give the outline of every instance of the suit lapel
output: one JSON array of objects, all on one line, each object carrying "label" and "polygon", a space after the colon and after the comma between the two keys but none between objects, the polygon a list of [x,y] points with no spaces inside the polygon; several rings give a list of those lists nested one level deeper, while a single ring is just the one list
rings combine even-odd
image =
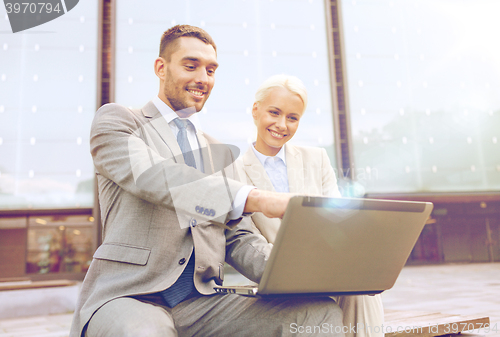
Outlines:
[{"label": "suit lapel", "polygon": [[253,151],[253,150],[250,146],[242,158],[244,166],[244,169],[251,183],[258,188],[271,191],[275,191],[274,187],[263,166]]},{"label": "suit lapel", "polygon": [[290,193],[300,193],[305,190],[304,187],[304,165],[301,153],[297,149],[291,145],[287,144],[285,147],[285,155],[287,170],[289,189]]},{"label": "suit lapel", "polygon": [[156,107],[152,101],[149,101],[142,109],[142,113],[150,122],[149,124],[153,127],[165,143],[170,150],[177,163],[178,162],[184,163],[184,159],[181,150],[173,133],[170,127],[166,121]]}]

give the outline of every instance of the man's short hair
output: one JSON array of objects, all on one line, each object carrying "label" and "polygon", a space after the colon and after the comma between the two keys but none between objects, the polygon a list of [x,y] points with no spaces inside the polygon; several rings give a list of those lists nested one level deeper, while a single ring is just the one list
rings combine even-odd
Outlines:
[{"label": "man's short hair", "polygon": [[255,95],[255,102],[260,103],[266,99],[272,89],[279,87],[289,90],[291,93],[296,94],[300,97],[303,102],[304,107],[302,112],[305,112],[307,105],[308,99],[307,95],[307,91],[302,81],[298,78],[294,76],[282,74],[272,76],[262,83],[258,89]]},{"label": "man's short hair", "polygon": [[217,51],[215,43],[212,38],[207,32],[202,29],[198,27],[187,25],[177,25],[172,27],[163,33],[161,40],[159,52],[159,56],[162,57],[168,61],[170,61],[170,55],[174,52],[178,42],[176,40],[181,37],[193,37],[197,38],[207,44],[212,45],[215,51]]}]

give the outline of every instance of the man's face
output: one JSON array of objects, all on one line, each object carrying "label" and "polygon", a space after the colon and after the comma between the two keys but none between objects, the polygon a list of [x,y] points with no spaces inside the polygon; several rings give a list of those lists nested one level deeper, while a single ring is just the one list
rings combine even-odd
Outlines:
[{"label": "man's face", "polygon": [[213,47],[194,37],[180,37],[177,42],[177,48],[171,55],[170,62],[165,62],[165,68],[162,74],[164,83],[163,88],[163,96],[161,91],[160,93],[161,98],[176,112],[193,106],[197,113],[202,109],[214,85],[215,77],[215,71],[218,66],[216,58],[216,53]]}]

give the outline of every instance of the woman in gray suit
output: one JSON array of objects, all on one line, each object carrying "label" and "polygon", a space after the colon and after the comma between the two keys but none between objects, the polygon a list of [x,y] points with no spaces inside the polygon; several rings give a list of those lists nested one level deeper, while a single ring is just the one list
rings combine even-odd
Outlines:
[{"label": "woman in gray suit", "polygon": [[[294,136],[307,105],[307,92],[302,82],[296,77],[284,75],[276,75],[269,78],[258,88],[252,110],[252,116],[257,129],[257,139],[241,158],[237,160],[239,168],[245,171],[240,175],[245,183],[251,184],[260,189],[282,192],[340,197],[335,174],[325,150],[320,148],[296,146],[286,143]],[[374,296],[340,296],[335,299],[343,310],[344,318],[344,325],[350,329],[345,336],[383,336],[383,309],[380,295]],[[261,213],[254,213],[252,219],[255,226],[254,230],[261,233],[269,242],[274,243],[280,224],[280,219],[269,219]]]}]

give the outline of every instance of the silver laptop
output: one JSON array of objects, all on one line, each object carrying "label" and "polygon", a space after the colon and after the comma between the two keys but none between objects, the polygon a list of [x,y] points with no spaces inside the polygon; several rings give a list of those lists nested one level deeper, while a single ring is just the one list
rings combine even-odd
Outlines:
[{"label": "silver laptop", "polygon": [[264,296],[318,296],[370,294],[377,294],[392,287],[406,262],[433,208],[433,203],[349,198],[336,198],[296,196],[290,200],[259,286],[227,286],[215,287],[216,292]]}]

